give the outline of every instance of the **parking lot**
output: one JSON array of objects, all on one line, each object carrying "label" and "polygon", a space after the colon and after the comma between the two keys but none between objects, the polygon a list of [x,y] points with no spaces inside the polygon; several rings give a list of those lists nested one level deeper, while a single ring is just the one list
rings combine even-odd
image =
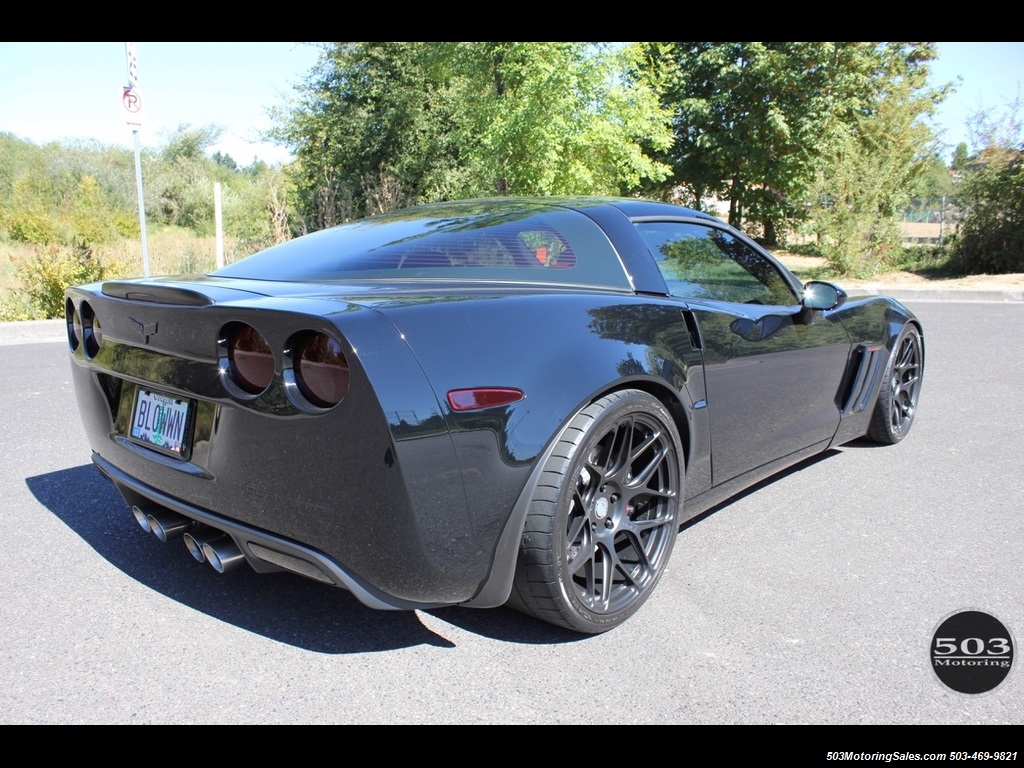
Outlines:
[{"label": "parking lot", "polygon": [[889,449],[855,442],[789,471],[684,528],[659,591],[637,616],[611,633],[588,638],[563,632],[504,609],[385,613],[368,610],[346,593],[286,575],[261,577],[245,568],[222,576],[142,532],[114,489],[92,468],[78,418],[61,330],[45,323],[1,344],[6,450],[0,474],[3,530],[0,558],[0,675],[0,723],[23,724],[374,724],[756,724],[1019,724],[1024,722],[1024,680],[1018,668],[992,693],[973,697],[945,688],[929,666],[929,643],[943,617],[968,607],[997,615],[1019,641],[1024,634],[1023,438],[1024,366],[1018,329],[1024,324],[1024,301],[933,301],[924,295],[910,306],[925,323],[927,377],[913,434]]}]

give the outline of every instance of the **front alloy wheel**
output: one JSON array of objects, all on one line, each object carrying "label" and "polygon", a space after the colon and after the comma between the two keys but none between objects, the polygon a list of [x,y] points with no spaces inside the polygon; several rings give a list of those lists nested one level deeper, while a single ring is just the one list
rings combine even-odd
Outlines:
[{"label": "front alloy wheel", "polygon": [[881,389],[869,431],[869,437],[876,442],[887,444],[897,444],[909,433],[916,411],[922,383],[924,363],[923,346],[920,334],[916,327],[908,324],[903,329],[894,347]]},{"label": "front alloy wheel", "polygon": [[579,632],[598,633],[615,627],[634,613],[647,600],[665,569],[677,535],[682,498],[682,443],[671,415],[656,398],[634,389],[611,394],[580,411],[564,430],[535,491],[527,521],[510,605],[544,620]]}]

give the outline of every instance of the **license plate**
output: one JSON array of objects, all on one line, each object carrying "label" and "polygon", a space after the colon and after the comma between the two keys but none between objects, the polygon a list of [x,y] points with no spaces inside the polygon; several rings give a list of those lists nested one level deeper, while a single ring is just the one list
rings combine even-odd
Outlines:
[{"label": "license plate", "polygon": [[131,430],[131,439],[166,453],[188,459],[188,452],[192,410],[190,401],[150,390],[139,389],[137,393]]}]

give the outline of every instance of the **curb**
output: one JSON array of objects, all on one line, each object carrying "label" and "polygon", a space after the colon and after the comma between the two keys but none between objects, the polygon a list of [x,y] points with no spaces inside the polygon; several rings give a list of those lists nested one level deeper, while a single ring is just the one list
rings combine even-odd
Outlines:
[{"label": "curb", "polygon": [[64,341],[68,340],[65,319],[53,319],[51,320],[38,320],[7,322],[0,323],[0,346],[18,344]]},{"label": "curb", "polygon": [[999,289],[955,289],[891,287],[868,284],[849,288],[848,293],[851,298],[870,296],[887,296],[902,302],[923,301],[1002,302],[1024,302],[1024,289],[1003,290]]}]

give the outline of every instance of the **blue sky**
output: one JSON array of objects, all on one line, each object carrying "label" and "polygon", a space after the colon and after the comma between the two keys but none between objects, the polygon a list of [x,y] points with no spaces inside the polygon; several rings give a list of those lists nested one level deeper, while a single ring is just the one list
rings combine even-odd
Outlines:
[{"label": "blue sky", "polygon": [[[287,150],[261,140],[260,133],[272,125],[267,109],[285,104],[317,61],[317,50],[311,44],[283,42],[137,42],[139,85],[144,110],[138,140],[146,147],[160,146],[179,124],[221,126],[222,140],[213,149],[228,153],[243,166],[258,158],[273,164],[287,159]],[[121,104],[122,88],[128,81],[125,42],[0,42],[0,130],[38,144],[68,140],[94,140],[104,144],[132,147],[132,135]],[[966,121],[977,110],[1004,111],[1024,86],[1024,42],[939,42],[939,58],[933,64],[933,84],[955,82],[956,91],[941,108],[934,125],[949,148],[969,139]]]},{"label": "blue sky", "polygon": [[[286,102],[317,61],[317,49],[307,44],[288,42],[137,42],[138,83],[144,109],[138,137],[142,146],[159,147],[180,124],[222,126],[222,141],[212,149],[227,153],[244,166],[256,157],[272,163],[287,159],[287,150],[260,140],[260,132],[272,126],[266,109]],[[93,139],[105,144],[133,146],[133,137],[121,104],[122,89],[128,82],[125,42],[0,42],[0,130],[38,144],[69,139]]]}]

